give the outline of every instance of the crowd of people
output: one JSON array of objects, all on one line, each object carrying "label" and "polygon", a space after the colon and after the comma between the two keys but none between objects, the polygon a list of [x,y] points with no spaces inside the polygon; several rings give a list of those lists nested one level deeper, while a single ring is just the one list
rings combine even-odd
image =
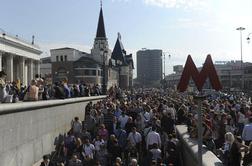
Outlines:
[{"label": "crowd of people", "polygon": [[19,82],[21,81],[7,82],[5,81],[6,77],[6,73],[2,71],[0,71],[0,103],[14,103],[20,101],[35,101],[42,100],[57,99],[61,99],[77,97],[91,96],[100,95],[101,93],[101,89],[99,85],[94,85],[92,86],[83,82],[76,84],[69,85],[66,80],[60,81],[62,82],[55,82],[53,85],[49,84],[42,78],[38,75],[35,76],[35,79],[31,80],[29,86],[26,86]]},{"label": "crowd of people", "polygon": [[[55,142],[56,150],[50,157],[46,155],[43,162],[47,166],[50,158],[52,164],[56,164],[64,166],[93,165],[154,165],[181,165],[180,161],[179,142],[176,137],[175,130],[175,125],[185,124],[188,128],[188,132],[193,139],[197,139],[198,103],[196,103],[191,94],[181,93],[171,90],[143,90],[127,92],[115,87],[109,90],[107,98],[96,103],[89,103],[85,109],[84,121],[80,121],[79,117],[75,117],[71,124],[71,129],[67,134],[59,136]],[[206,148],[210,150],[220,158],[225,166],[248,166],[252,164],[252,107],[251,98],[242,94],[230,94],[226,95],[219,93],[207,97],[203,102],[202,112],[203,124],[203,143]],[[45,84],[43,80],[37,75],[27,88],[15,82],[6,84],[5,80],[6,74],[0,71],[0,102],[32,101],[54,99],[61,99],[101,94],[99,86],[95,85],[92,87],[83,83],[68,86],[67,81],[58,82],[51,86]],[[125,92],[125,96],[121,94]]]},{"label": "crowd of people", "polygon": [[50,158],[52,164],[58,163],[59,165],[72,166],[79,166],[84,165],[91,166],[95,165],[108,166],[125,166],[130,165],[134,166],[141,165],[148,166],[175,165],[179,165],[179,145],[175,133],[175,129],[176,113],[175,108],[171,107],[170,103],[158,93],[153,94],[147,93],[134,93],[126,92],[127,96],[123,97],[118,88],[110,88],[108,97],[105,99],[96,103],[89,102],[85,109],[85,116],[84,121],[80,121],[80,117],[75,117],[71,123],[71,129],[65,136],[61,135],[55,140],[56,151],[51,154],[51,157],[43,156],[46,162]]},{"label": "crowd of people", "polygon": [[[191,95],[185,94],[180,94],[174,91],[162,91],[156,90],[132,92],[126,92],[127,96],[123,97],[116,88],[111,88],[107,98],[96,103],[90,102],[85,109],[85,116],[84,121],[80,121],[79,117],[75,117],[71,123],[71,129],[65,136],[61,135],[55,140],[56,151],[52,153],[51,157],[44,156],[44,162],[49,162],[63,166],[99,165],[103,166],[140,165],[146,166],[175,165],[181,165],[181,158],[180,145],[175,133],[175,125],[185,124],[192,139],[197,139],[197,103],[193,100]],[[203,103],[203,142],[206,148],[216,154],[222,161],[225,166],[248,166],[252,164],[252,105],[250,99],[247,97],[237,95],[219,96],[212,97],[207,98]]]}]

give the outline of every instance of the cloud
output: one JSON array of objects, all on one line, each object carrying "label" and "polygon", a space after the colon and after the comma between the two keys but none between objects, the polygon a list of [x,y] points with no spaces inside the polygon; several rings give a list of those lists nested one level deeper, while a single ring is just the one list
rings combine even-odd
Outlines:
[{"label": "cloud", "polygon": [[[188,9],[186,8],[202,9],[206,9],[206,7],[208,4],[209,0],[138,0],[141,1],[147,5],[151,5],[160,7],[169,8],[183,8]],[[110,0],[113,2],[128,2],[133,0]]]},{"label": "cloud", "polygon": [[174,8],[205,8],[207,5],[208,0],[143,0],[145,4],[150,5],[159,6],[157,7]]},{"label": "cloud", "polygon": [[112,0],[112,2],[127,2],[131,0],[129,0]]}]

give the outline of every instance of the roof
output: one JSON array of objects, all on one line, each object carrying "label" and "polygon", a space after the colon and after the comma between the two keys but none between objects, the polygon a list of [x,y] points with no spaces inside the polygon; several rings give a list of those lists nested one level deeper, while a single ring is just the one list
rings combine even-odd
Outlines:
[{"label": "roof", "polygon": [[68,47],[62,47],[64,48],[51,49],[52,50],[64,50],[69,49],[76,50],[76,49]]},{"label": "roof", "polygon": [[51,56],[46,57],[42,58],[39,60],[43,63],[41,64],[50,63],[51,63]]},{"label": "roof", "polygon": [[88,67],[94,67],[98,65],[99,66],[103,65],[93,59],[89,57],[82,56],[82,58],[81,56],[78,60],[74,61],[74,64],[79,64],[79,63],[83,64]]},{"label": "roof", "polygon": [[99,16],[98,25],[97,29],[96,38],[106,38],[105,28],[104,23],[103,14],[102,7],[101,7]]},{"label": "roof", "polygon": [[122,62],[122,65],[127,65],[127,63],[125,59],[126,53],[126,52],[121,41],[121,37],[119,33],[118,32],[118,37],[113,50],[111,58],[115,60],[118,60]]},{"label": "roof", "polygon": [[63,47],[61,48],[53,49],[49,50],[52,51],[57,50],[55,51],[60,50],[75,50],[81,53],[82,54],[88,55],[87,54],[89,53],[81,51],[77,49],[68,47]]},{"label": "roof", "polygon": [[127,55],[125,57],[125,61],[126,59],[127,64],[132,65],[133,70],[134,68],[134,62],[132,56],[132,54]]}]

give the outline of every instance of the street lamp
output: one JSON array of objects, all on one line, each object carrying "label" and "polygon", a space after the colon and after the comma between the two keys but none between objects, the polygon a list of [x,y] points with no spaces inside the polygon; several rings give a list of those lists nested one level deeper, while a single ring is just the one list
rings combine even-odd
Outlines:
[{"label": "street lamp", "polygon": [[247,39],[248,43],[250,43],[250,36],[252,33],[249,33]]},{"label": "street lamp", "polygon": [[103,95],[106,95],[107,93],[107,86],[106,71],[106,63],[107,55],[108,51],[103,49],[102,47],[100,50],[101,51],[101,55],[103,60],[103,74],[102,87],[102,91]]},{"label": "street lamp", "polygon": [[166,53],[168,53],[168,58],[170,59],[171,58],[171,54],[169,52],[163,52],[163,62],[164,66],[163,71],[164,69],[163,74],[164,80],[165,78],[165,67],[166,63],[165,59]]},{"label": "street lamp", "polygon": [[246,29],[243,27],[238,27],[236,30],[240,31],[240,40],[241,54],[241,72],[242,82],[242,86],[241,88],[243,91],[244,85],[243,70],[243,66],[242,51],[242,31]]}]

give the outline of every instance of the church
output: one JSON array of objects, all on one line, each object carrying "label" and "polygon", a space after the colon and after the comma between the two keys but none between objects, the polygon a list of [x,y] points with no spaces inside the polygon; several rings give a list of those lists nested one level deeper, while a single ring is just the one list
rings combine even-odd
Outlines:
[{"label": "church", "polygon": [[73,48],[68,48],[68,47],[50,50],[51,56],[52,72],[52,76],[53,82],[64,80],[67,79],[69,84],[74,84],[83,82],[89,84],[97,84],[103,86],[108,89],[112,86],[118,86],[123,89],[128,89],[132,88],[133,82],[133,74],[134,64],[132,54],[127,54],[127,53],[123,46],[120,33],[118,33],[118,37],[112,52],[110,48],[109,49],[108,40],[106,34],[103,15],[102,5],[101,5],[98,22],[98,24],[93,46],[91,50],[91,54],[77,50]]}]

